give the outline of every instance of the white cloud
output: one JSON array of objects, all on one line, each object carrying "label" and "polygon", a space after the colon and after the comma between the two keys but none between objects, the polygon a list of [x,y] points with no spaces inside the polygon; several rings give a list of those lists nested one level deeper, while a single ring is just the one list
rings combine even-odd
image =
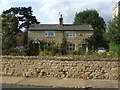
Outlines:
[{"label": "white cloud", "polygon": [[[45,17],[41,17],[41,23],[58,23],[59,13],[60,11],[63,15],[64,21],[64,23],[73,23],[73,20],[76,12],[78,12],[88,9],[96,9],[100,15],[101,16],[106,20],[110,20],[111,19],[112,11],[112,7],[118,2],[113,2],[113,0],[109,0],[110,1],[112,2],[105,2],[101,0],[92,0],[95,1],[96,2],[90,2],[91,0],[87,0],[88,2],[85,1],[85,3],[83,0],[80,2],[75,3],[77,2],[50,2],[47,0],[41,0],[43,1],[42,4],[43,6],[39,9],[39,13],[43,15]],[[107,0],[105,0],[107,1],[109,1]]]},{"label": "white cloud", "polygon": [[83,0],[85,1],[81,0],[24,0],[26,1],[22,0],[8,0],[11,2],[114,2],[116,0]]},{"label": "white cloud", "polygon": [[40,3],[40,7],[42,4],[42,7],[37,11],[33,11],[39,15],[39,17],[37,17],[41,23],[57,23],[57,24],[59,23],[58,18],[59,20],[59,13],[60,11],[63,15],[64,21],[64,23],[73,23],[73,20],[76,12],[78,12],[88,9],[96,9],[105,20],[110,20],[110,19],[112,15],[112,9],[113,5],[115,5],[119,0],[118,1],[112,0],[1,0],[0,3],[0,8],[1,6],[0,13],[4,10],[6,10],[10,8],[10,2],[18,2],[16,3],[23,2],[36,2]]},{"label": "white cloud", "polygon": [[5,10],[9,9],[11,7],[10,4],[9,0],[0,0],[0,13],[1,13]]}]

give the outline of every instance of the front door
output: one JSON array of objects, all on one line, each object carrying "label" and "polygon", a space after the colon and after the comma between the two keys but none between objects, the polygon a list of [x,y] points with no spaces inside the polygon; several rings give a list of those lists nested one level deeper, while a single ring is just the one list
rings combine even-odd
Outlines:
[{"label": "front door", "polygon": [[85,53],[87,50],[87,44],[82,44],[82,51]]}]

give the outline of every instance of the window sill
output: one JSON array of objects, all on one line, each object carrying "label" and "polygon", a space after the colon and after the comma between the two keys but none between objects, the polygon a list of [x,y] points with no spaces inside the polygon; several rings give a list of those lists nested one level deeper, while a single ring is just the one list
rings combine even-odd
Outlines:
[{"label": "window sill", "polygon": [[44,36],[47,38],[55,38],[55,36]]}]

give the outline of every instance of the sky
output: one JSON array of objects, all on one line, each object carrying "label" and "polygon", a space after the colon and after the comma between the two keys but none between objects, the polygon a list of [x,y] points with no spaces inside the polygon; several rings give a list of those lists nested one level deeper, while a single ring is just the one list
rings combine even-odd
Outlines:
[{"label": "sky", "polygon": [[75,16],[75,14],[83,11],[84,10],[90,9],[94,9],[98,11],[99,15],[103,18],[104,18],[104,19],[106,23],[110,21],[112,18],[112,9],[115,4],[118,4],[116,3],[120,0],[0,0],[0,13],[4,12],[3,11],[8,9],[12,7],[27,7],[31,6],[32,7],[33,15],[37,17],[36,18],[42,23],[40,24],[58,24],[59,22],[59,11],[63,16],[63,20],[64,24],[72,24],[74,20]]}]

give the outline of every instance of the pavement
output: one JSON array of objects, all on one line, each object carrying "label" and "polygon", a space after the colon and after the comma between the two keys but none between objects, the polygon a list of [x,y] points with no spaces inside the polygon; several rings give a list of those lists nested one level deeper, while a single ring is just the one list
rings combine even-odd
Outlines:
[{"label": "pavement", "polygon": [[49,87],[60,88],[58,87],[65,88],[114,88],[118,89],[118,80],[111,80],[95,79],[86,80],[82,79],[69,78],[65,78],[61,79],[50,77],[34,78],[19,77],[5,76],[0,76],[0,83],[3,84],[7,84],[20,85],[24,85],[28,86],[26,85],[33,86],[37,86],[42,87],[40,86]]}]

